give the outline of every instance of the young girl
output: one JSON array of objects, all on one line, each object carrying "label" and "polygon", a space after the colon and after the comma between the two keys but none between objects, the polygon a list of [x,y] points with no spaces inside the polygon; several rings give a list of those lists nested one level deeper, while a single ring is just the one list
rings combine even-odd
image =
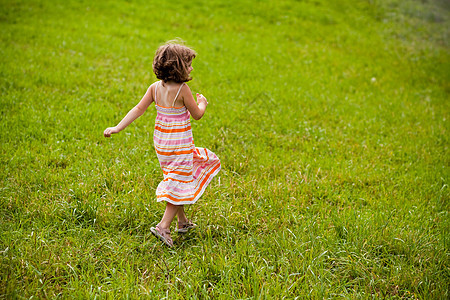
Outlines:
[{"label": "young girl", "polygon": [[108,137],[123,130],[136,119],[142,115],[151,103],[155,102],[157,113],[153,140],[158,159],[163,172],[164,178],[159,184],[156,191],[157,201],[167,201],[165,212],[159,224],[149,230],[164,242],[167,246],[172,247],[173,243],[170,233],[170,225],[174,217],[177,216],[178,222],[178,233],[184,233],[198,226],[187,219],[184,210],[184,204],[194,204],[200,197],[211,180],[220,170],[221,166],[218,157],[208,149],[195,147],[190,124],[190,115],[196,120],[201,119],[205,112],[208,102],[204,96],[197,93],[197,102],[195,101],[190,89],[186,83],[192,79],[189,75],[193,68],[191,64],[196,55],[193,50],[183,45],[169,42],[158,48],[153,61],[153,70],[156,76],[160,81],[153,83],[141,100],[123,119],[116,127],[109,127],[104,132],[104,136]]}]

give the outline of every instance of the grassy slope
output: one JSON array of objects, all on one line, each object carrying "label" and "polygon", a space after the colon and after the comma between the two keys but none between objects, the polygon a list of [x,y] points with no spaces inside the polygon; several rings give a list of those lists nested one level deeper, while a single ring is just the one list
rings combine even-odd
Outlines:
[{"label": "grassy slope", "polygon": [[[196,1],[186,3],[115,2],[106,4],[77,1],[3,1],[1,11],[1,139],[0,242],[0,295],[13,296],[137,296],[146,294],[174,297],[208,296],[245,298],[269,295],[280,297],[369,297],[372,293],[389,297],[448,298],[448,187],[449,49],[448,41],[449,11],[444,1],[237,1]],[[175,251],[164,249],[149,233],[149,227],[157,223],[164,207],[154,202],[154,191],[162,176],[152,146],[153,108],[124,132],[107,141],[100,136],[104,128],[119,121],[155,79],[151,71],[152,55],[159,44],[178,35],[198,51],[191,88],[206,95],[211,103],[203,120],[193,123],[196,145],[208,147],[220,156],[224,169],[199,203],[188,210],[201,229],[185,237],[176,237]]]}]

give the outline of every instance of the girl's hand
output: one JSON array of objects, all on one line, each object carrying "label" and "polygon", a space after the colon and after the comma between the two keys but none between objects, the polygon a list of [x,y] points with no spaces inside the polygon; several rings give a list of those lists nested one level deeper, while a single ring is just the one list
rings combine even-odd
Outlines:
[{"label": "girl's hand", "polygon": [[105,129],[104,133],[104,137],[110,137],[111,135],[119,132],[116,127],[110,127],[106,129]]},{"label": "girl's hand", "polygon": [[206,98],[201,94],[197,93],[196,96],[197,96],[197,100],[198,104],[203,103],[206,105],[204,106],[208,105],[208,102]]}]

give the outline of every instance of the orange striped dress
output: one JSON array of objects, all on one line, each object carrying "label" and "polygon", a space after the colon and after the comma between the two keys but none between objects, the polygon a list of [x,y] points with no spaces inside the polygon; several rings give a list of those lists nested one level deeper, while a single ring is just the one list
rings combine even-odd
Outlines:
[{"label": "orange striped dress", "polygon": [[[158,105],[156,98],[156,93],[159,83],[158,83],[155,90],[155,105],[157,112],[155,123],[154,136],[154,145],[160,165],[162,169],[164,178],[159,184],[156,191],[157,201],[166,201],[172,204],[177,205],[193,204],[199,199],[212,179],[220,170],[221,166],[219,158],[212,152],[205,148],[195,147],[190,122],[190,114],[185,106],[179,107],[165,107]],[[181,89],[182,85],[179,90],[173,102],[174,103],[178,96]]]}]

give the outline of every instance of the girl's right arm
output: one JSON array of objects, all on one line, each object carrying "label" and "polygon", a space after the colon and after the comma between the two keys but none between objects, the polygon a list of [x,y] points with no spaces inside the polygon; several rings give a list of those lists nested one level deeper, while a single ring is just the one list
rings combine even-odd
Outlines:
[{"label": "girl's right arm", "polygon": [[105,137],[109,137],[113,134],[118,133],[124,129],[129,125],[135,120],[143,114],[150,104],[154,101],[153,97],[154,93],[154,83],[148,89],[146,93],[137,105],[129,111],[125,117],[121,120],[117,126],[105,129],[104,134]]}]

